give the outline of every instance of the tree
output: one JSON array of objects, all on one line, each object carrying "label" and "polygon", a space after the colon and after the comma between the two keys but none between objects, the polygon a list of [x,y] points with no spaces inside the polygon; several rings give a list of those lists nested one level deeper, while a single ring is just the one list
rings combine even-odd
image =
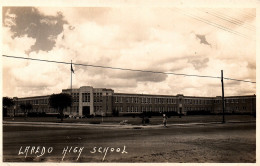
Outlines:
[{"label": "tree", "polygon": [[7,116],[7,109],[11,108],[14,104],[14,103],[13,99],[12,99],[8,97],[3,97],[3,116]]},{"label": "tree", "polygon": [[27,104],[22,103],[21,102],[20,107],[24,113],[24,117],[26,118],[29,111],[33,109],[31,108],[33,108],[31,103],[25,103]]},{"label": "tree", "polygon": [[71,106],[72,104],[72,99],[71,95],[65,93],[62,93],[58,94],[52,94],[49,98],[49,103],[50,107],[51,107],[58,110],[60,114],[61,120],[62,123],[63,119],[63,110],[66,108]]}]

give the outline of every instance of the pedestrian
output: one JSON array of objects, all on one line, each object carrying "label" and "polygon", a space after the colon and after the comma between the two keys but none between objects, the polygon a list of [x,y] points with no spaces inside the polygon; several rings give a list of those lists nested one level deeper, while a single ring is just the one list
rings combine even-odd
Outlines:
[{"label": "pedestrian", "polygon": [[164,127],[167,127],[167,117],[164,113],[163,115],[163,121]]}]

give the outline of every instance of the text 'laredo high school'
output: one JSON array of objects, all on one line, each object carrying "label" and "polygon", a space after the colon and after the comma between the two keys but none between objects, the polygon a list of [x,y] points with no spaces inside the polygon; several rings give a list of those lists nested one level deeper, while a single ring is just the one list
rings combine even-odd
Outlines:
[{"label": "text 'laredo high school'", "polygon": [[[119,115],[130,114],[136,114],[144,112],[176,113],[187,114],[198,111],[208,113],[217,114],[222,112],[222,99],[220,96],[214,97],[204,97],[186,96],[181,94],[175,95],[159,95],[139,94],[119,93],[115,93],[113,89],[99,88],[94,88],[90,86],[84,86],[77,89],[65,89],[61,92],[71,94],[73,98],[73,104],[71,108],[68,108],[63,112],[68,115],[81,116],[95,115],[112,116],[116,111]],[[256,95],[249,95],[247,96],[233,96],[225,97],[225,112],[227,113],[256,114]],[[33,109],[30,112],[44,113],[49,114],[57,114],[58,112],[49,106],[49,96],[40,96],[21,98],[14,98],[15,104],[15,115],[23,114],[22,110],[19,107],[20,104],[29,102],[33,105]],[[9,115],[13,114],[13,110],[8,110]]]}]

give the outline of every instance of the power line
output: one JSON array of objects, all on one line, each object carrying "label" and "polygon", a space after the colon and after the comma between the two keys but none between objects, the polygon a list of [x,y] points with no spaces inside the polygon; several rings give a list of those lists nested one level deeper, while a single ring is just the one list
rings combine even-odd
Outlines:
[{"label": "power line", "polygon": [[[235,18],[229,15],[225,14],[223,14],[227,12],[222,10],[216,10],[215,8],[215,13],[214,10],[211,10],[209,11],[219,15],[222,15],[224,17],[229,18],[234,21],[241,24],[246,25],[249,27],[253,28],[254,30],[255,28],[255,26],[251,25],[253,24],[250,24],[245,21],[240,20],[240,19]],[[249,19],[255,18],[255,16],[251,17],[245,17],[243,14],[244,13],[239,13],[238,15],[242,14],[242,16],[240,16],[240,18],[244,18]]]},{"label": "power line", "polygon": [[251,38],[246,35],[239,32],[233,30],[224,26],[220,25],[205,19],[194,15],[185,11],[185,14],[181,9],[175,8],[180,12],[185,15],[199,21],[203,22],[207,24],[215,27],[225,31],[239,36],[247,39],[255,41],[255,40]]},{"label": "power line", "polygon": [[207,11],[199,10],[205,13],[220,19],[228,22],[232,24],[237,25],[249,30],[254,31],[255,31],[255,27],[251,25],[248,24],[247,26],[246,22],[244,22],[238,19],[225,15],[217,13],[213,11],[211,11],[205,10]]},{"label": "power line", "polygon": [[[213,26],[217,28],[233,34],[240,36],[247,39],[252,39],[246,35],[239,32],[235,31],[231,29],[221,25],[205,19],[192,14],[185,11],[185,13],[181,11],[179,12],[181,12],[185,15],[194,19],[205,23],[209,25]],[[179,8],[178,10],[180,10]]]},{"label": "power line", "polygon": [[240,81],[252,83],[256,83],[257,82],[253,82],[245,80],[240,80],[238,79],[226,78],[227,77],[223,78],[227,80]]},{"label": "power line", "polygon": [[[196,77],[207,78],[212,78],[219,79],[222,77],[214,76],[201,75],[189,74],[178,73],[168,72],[153,71],[145,70],[141,70],[125,68],[113,67],[98,65],[83,64],[67,62],[63,62],[57,61],[47,60],[32,58],[20,57],[14,56],[2,55],[3,57],[12,58],[28,60],[40,61],[45,62],[52,63],[67,64],[72,65],[70,64],[81,66],[93,67],[98,68],[110,69],[117,70],[127,71],[138,72],[152,73],[157,74],[175,75],[184,76]],[[222,79],[237,81],[243,82],[256,83],[256,82],[249,81],[243,80],[234,79],[230,78],[225,78],[225,77]]]}]

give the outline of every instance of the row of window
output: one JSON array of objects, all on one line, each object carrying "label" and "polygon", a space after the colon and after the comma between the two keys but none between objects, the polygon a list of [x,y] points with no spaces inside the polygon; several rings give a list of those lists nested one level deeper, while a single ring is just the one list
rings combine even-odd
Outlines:
[{"label": "row of window", "polygon": [[93,93],[94,98],[95,96],[100,97],[102,97],[102,93]]},{"label": "row of window", "polygon": [[49,103],[48,99],[36,99],[34,100],[25,100],[19,101],[19,104],[24,103],[24,104],[27,103],[32,103],[30,104],[35,105],[48,104]]},{"label": "row of window", "polygon": [[93,93],[94,98],[94,102],[102,102],[103,101],[102,98],[102,93],[100,92],[96,92],[98,93]]},{"label": "row of window", "polygon": [[193,99],[185,99],[184,102],[184,104],[197,105],[205,104],[203,105],[207,104],[211,104],[213,102],[210,100],[199,100],[195,99],[197,100]]},{"label": "row of window", "polygon": [[[152,103],[159,104],[175,104],[177,103],[177,99],[169,98],[155,98],[137,97],[123,97],[115,96],[115,103],[123,103],[124,98],[125,100],[125,102],[128,103],[143,103],[148,104]],[[208,105],[213,103],[211,102],[217,103],[221,103],[221,100],[211,100],[201,99],[203,100],[195,99],[185,99],[184,102],[184,104],[197,105]],[[237,103],[240,101],[237,99],[225,99],[226,101],[226,103]],[[244,103],[247,101],[244,99],[242,99],[241,102]]]},{"label": "row of window", "polygon": [[[154,110],[151,106],[149,107],[141,106],[143,107],[132,106],[128,106],[126,110],[124,112],[126,111],[127,112],[150,112],[154,111],[163,112],[168,111],[168,112],[172,111],[176,111],[178,110],[177,107],[155,107]],[[117,106],[119,107],[115,107],[115,111],[116,110],[120,112],[123,112],[123,108],[122,106]]]},{"label": "row of window", "polygon": [[94,112],[98,112],[102,111],[102,106],[94,106]]},{"label": "row of window", "polygon": [[188,111],[209,111],[212,109],[209,107],[185,107],[185,110]]},{"label": "row of window", "polygon": [[242,106],[242,107],[237,106],[235,107],[226,107],[226,110],[238,110],[243,109],[241,110],[246,110],[248,108],[246,106]]},{"label": "row of window", "polygon": [[102,102],[103,101],[102,96],[94,96],[94,102]]},{"label": "row of window", "polygon": [[[90,94],[91,93],[82,93],[82,102],[90,102],[91,97]],[[94,93],[94,102],[102,102],[102,93]],[[73,102],[79,102],[79,93],[72,93]]]},{"label": "row of window", "polygon": [[72,93],[73,102],[79,102],[79,93]]},{"label": "row of window", "polygon": [[171,104],[176,104],[177,102],[177,100],[172,98],[156,98],[140,97],[123,97],[115,96],[115,103],[123,103],[123,98],[124,98],[126,103],[143,103],[148,104],[153,103],[157,104],[161,103],[161,104],[165,103],[166,105],[166,103]]},{"label": "row of window", "polygon": [[90,93],[82,93],[82,102],[90,102]]},{"label": "row of window", "polygon": [[246,99],[225,99],[225,102],[228,103],[246,103]]},{"label": "row of window", "polygon": [[[225,103],[246,103],[247,102],[246,99],[225,99]],[[220,103],[223,101],[221,100],[214,100],[214,103]]]}]

